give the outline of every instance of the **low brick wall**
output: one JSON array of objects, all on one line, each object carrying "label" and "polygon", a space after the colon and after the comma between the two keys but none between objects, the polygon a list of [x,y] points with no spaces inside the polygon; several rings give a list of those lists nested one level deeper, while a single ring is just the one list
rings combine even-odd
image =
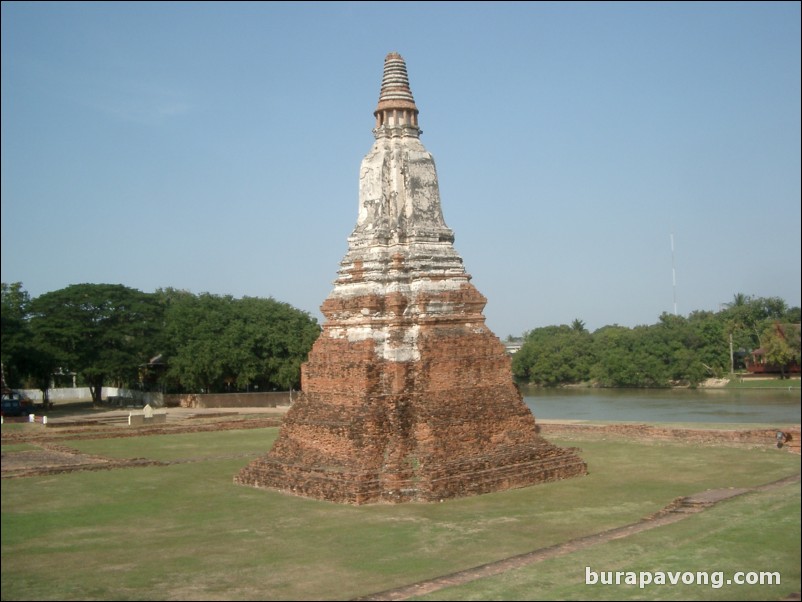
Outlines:
[{"label": "low brick wall", "polygon": [[[705,444],[743,444],[777,446],[777,433],[779,429],[749,429],[741,430],[668,428],[637,424],[590,425],[563,423],[539,423],[539,431],[546,436],[560,436],[571,437],[579,434],[616,438],[663,441],[672,441]],[[786,435],[782,446],[799,454],[800,446],[800,427],[782,430]]]},{"label": "low brick wall", "polygon": [[197,394],[163,395],[163,402],[165,407],[203,408],[232,408],[289,406],[299,394],[298,392],[285,392],[232,393],[220,394]]}]

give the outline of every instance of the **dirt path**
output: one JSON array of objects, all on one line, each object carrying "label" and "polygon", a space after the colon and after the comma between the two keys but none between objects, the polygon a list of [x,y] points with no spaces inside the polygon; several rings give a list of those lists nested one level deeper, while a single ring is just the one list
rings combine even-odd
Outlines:
[{"label": "dirt path", "polygon": [[[764,485],[746,489],[726,489],[710,490],[689,496],[678,498],[658,513],[635,523],[612,529],[596,534],[575,539],[568,542],[540,549],[444,576],[354,599],[356,601],[395,601],[432,593],[444,588],[465,583],[506,572],[549,559],[566,555],[585,548],[629,536],[665,525],[677,522],[713,506],[721,501],[755,491],[765,491],[800,481],[800,475],[795,475]],[[797,595],[787,600],[800,600]]]}]

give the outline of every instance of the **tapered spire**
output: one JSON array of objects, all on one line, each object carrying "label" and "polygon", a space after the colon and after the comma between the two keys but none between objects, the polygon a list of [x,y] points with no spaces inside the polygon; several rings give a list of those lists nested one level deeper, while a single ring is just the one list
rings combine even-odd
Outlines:
[{"label": "tapered spire", "polygon": [[421,133],[418,124],[418,109],[416,105],[410,88],[405,60],[396,52],[390,52],[385,59],[381,90],[378,104],[374,114],[376,118],[376,126],[373,133],[377,138],[385,136],[399,136],[409,135],[417,137]]}]

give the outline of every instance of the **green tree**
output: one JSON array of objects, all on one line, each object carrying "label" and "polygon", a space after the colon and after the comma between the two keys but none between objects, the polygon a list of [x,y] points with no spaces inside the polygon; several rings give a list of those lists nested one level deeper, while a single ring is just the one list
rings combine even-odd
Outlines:
[{"label": "green tree", "polygon": [[618,331],[612,330],[609,334],[613,336],[597,339],[597,356],[600,360],[596,365],[596,374],[599,381],[607,386],[626,387],[664,387],[671,383],[669,367],[672,350],[670,343],[672,339],[663,331],[657,327],[641,325],[631,329],[618,327]]},{"label": "green tree", "polygon": [[574,331],[582,333],[582,332],[586,332],[585,322],[577,318],[578,319],[574,319],[571,325],[571,329]]},{"label": "green tree", "polygon": [[[711,312],[696,311],[689,316],[689,336],[684,341],[685,347],[693,352],[696,360],[705,370],[705,377],[713,377],[720,378],[730,371],[730,360],[728,334],[726,330],[726,325]],[[693,368],[690,367],[688,379],[692,385],[702,381],[698,377],[694,379]]]},{"label": "green tree", "polygon": [[727,304],[722,312],[723,318],[727,324],[727,333],[732,335],[734,346],[748,351],[763,346],[761,338],[767,327],[773,322],[785,320],[790,312],[786,302],[779,297],[753,297],[740,293],[735,295],[732,303]]},{"label": "green tree", "polygon": [[190,294],[176,295],[167,304],[165,316],[165,334],[170,343],[165,352],[165,358],[168,366],[167,377],[172,386],[195,392],[205,392],[223,390],[228,371],[223,359],[227,354],[222,351],[222,342],[229,327],[231,318],[228,307],[233,297],[222,297],[205,293],[196,297]]},{"label": "green tree", "polygon": [[161,308],[155,295],[142,292],[122,285],[106,284],[77,284],[39,296],[30,303],[31,318],[30,326],[43,351],[60,366],[80,374],[89,387],[94,403],[101,403],[102,387],[109,383],[123,385],[137,382],[139,367],[156,353],[157,334],[161,326]]},{"label": "green tree", "polygon": [[166,297],[165,332],[168,345],[165,357],[168,365],[167,376],[173,387],[191,391],[219,392],[257,387],[263,390],[292,388],[300,385],[300,367],[320,332],[317,322],[306,313],[273,299],[246,297],[238,300],[230,296],[218,296],[207,293],[196,296],[171,291]]},{"label": "green tree", "polygon": [[586,331],[582,322],[576,319],[570,327],[565,325],[537,329],[528,333],[521,349],[513,357],[513,372],[516,377],[530,383],[547,386],[583,382],[589,378],[590,368],[594,361],[590,334]]},{"label": "green tree", "polygon": [[[300,365],[305,361],[312,346],[321,332],[317,321],[308,314],[289,305],[272,299],[252,298],[245,297],[238,303],[245,324],[248,328],[245,339],[253,342],[251,358],[255,360],[259,376],[251,381],[262,382],[264,387],[276,387],[283,390],[300,387]],[[241,378],[240,386],[247,383]]]},{"label": "green tree", "polygon": [[781,379],[785,379],[787,366],[793,362],[800,364],[800,330],[799,325],[791,324],[782,326],[778,323],[766,329],[762,337],[764,356],[767,364],[776,366],[780,369]]},{"label": "green tree", "polygon": [[[515,379],[549,386],[589,380],[600,387],[661,387],[679,385],[696,386],[707,378],[724,376],[731,368],[730,345],[742,355],[767,343],[766,336],[773,336],[767,328],[777,321],[787,324],[799,324],[800,311],[798,307],[789,308],[782,299],[775,297],[753,297],[740,293],[719,312],[695,311],[685,317],[663,312],[656,324],[628,328],[617,325],[606,326],[588,335],[581,320],[575,319],[570,326],[546,326],[526,333],[523,347],[513,357],[512,366]],[[770,342],[778,357],[787,352],[777,340]]]},{"label": "green tree", "polygon": [[23,288],[20,282],[10,284],[4,283],[0,284],[0,361],[2,368],[3,382],[8,386],[16,386],[20,385],[22,367],[26,362],[27,348],[30,337],[27,321],[28,307],[30,303],[29,295]]},{"label": "green tree", "polygon": [[591,369],[591,379],[602,387],[631,386],[636,380],[636,371],[633,366],[631,354],[631,336],[628,328],[617,325],[609,325],[594,332],[593,341],[597,361]]},{"label": "green tree", "polygon": [[32,332],[29,322],[30,302],[29,294],[22,289],[21,283],[14,283],[10,285],[2,283],[2,327],[3,379],[7,386],[32,388],[36,388],[42,391],[44,407],[48,407],[50,385],[53,373],[57,367],[57,362],[41,339]]},{"label": "green tree", "polygon": [[743,293],[737,293],[733,295],[733,301],[725,305],[731,308],[736,307],[743,307],[749,304],[751,300],[750,296]]}]

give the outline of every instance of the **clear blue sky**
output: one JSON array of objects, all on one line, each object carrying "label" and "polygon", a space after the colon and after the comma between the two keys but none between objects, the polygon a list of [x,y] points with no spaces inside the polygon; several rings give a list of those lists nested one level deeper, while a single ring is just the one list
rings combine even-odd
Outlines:
[{"label": "clear blue sky", "polygon": [[32,297],[76,283],[118,283],[151,293],[161,287],[282,300],[321,319],[319,307],[330,291],[357,217],[359,164],[373,143],[372,129],[385,55],[395,50],[405,58],[426,146],[437,164],[444,216],[475,285],[488,299],[486,322],[499,337],[580,319],[591,331],[609,324],[655,324],[662,312],[716,311],[736,294],[779,297],[800,306],[800,2],[561,3],[359,2],[289,3],[50,3],[2,2],[2,282],[21,282]]}]

